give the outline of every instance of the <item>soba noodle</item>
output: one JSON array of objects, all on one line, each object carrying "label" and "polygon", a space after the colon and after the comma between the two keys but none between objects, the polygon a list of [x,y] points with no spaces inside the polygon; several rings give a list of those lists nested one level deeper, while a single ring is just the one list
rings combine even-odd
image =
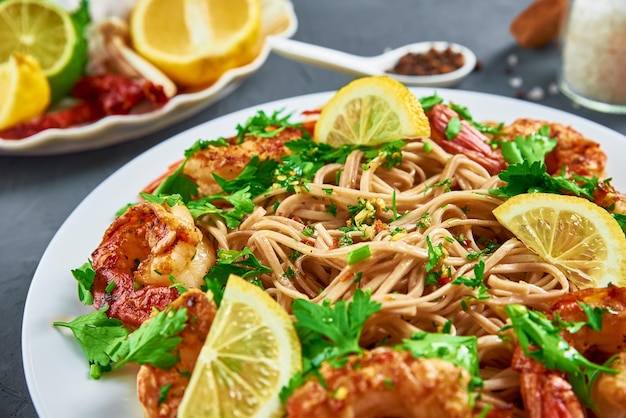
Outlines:
[{"label": "soba noodle", "polygon": [[[428,138],[408,143],[402,150],[402,163],[389,170],[379,157],[367,163],[362,152],[353,150],[344,164],[328,164],[318,171],[313,182],[293,193],[283,189],[275,189],[255,199],[256,209],[236,230],[229,230],[216,218],[201,218],[198,225],[217,242],[219,248],[241,250],[247,246],[274,273],[260,277],[267,291],[289,312],[293,299],[303,298],[316,302],[350,299],[356,288],[371,289],[372,299],[382,303],[382,309],[366,323],[362,341],[365,346],[374,346],[384,341],[393,345],[417,331],[439,332],[447,325],[455,335],[477,335],[481,374],[484,384],[481,402],[503,404],[519,399],[519,376],[510,367],[514,344],[509,340],[500,338],[499,333],[507,318],[503,308],[506,304],[519,303],[544,311],[554,299],[570,291],[571,284],[560,270],[540,259],[499,224],[491,211],[504,201],[488,192],[499,185],[499,179],[465,156],[449,154]],[[474,277],[474,265],[484,261],[484,282],[489,290],[452,283],[459,277]],[[350,252],[367,245],[372,255],[354,264],[348,263]],[[359,229],[346,227],[355,225],[355,216],[373,221]],[[443,248],[443,256],[433,262],[429,242],[432,248]],[[429,273],[441,271],[443,276],[437,280],[429,280]],[[483,250],[489,243],[497,243],[491,252]],[[354,207],[362,208],[356,216]]]}]

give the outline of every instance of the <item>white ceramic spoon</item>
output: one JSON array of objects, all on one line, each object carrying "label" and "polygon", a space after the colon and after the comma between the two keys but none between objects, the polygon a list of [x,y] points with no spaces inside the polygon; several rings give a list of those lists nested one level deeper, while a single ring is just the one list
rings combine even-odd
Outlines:
[{"label": "white ceramic spoon", "polygon": [[[355,76],[387,75],[395,78],[404,84],[411,86],[422,86],[449,87],[458,83],[476,67],[476,58],[473,52],[462,45],[446,42],[423,42],[411,44],[395,49],[377,56],[369,57],[360,56],[287,38],[269,36],[267,41],[273,52],[294,60],[349,74]],[[464,57],[464,66],[450,73],[424,76],[401,75],[386,72],[392,68],[402,56],[408,53],[422,53],[427,51],[432,47],[441,51],[449,47],[454,51],[462,53]]]}]

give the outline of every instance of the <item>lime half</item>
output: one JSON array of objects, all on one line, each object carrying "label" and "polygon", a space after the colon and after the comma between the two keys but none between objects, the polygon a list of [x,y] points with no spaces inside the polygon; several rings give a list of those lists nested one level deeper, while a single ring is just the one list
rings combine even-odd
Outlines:
[{"label": "lime half", "polygon": [[[52,101],[56,101],[66,95],[84,71],[87,55],[87,43],[79,24],[74,20],[68,11],[53,3],[43,0],[8,0],[0,3],[0,63],[7,62],[12,54],[16,52],[29,55],[35,58],[39,63],[50,84]],[[82,2],[80,11],[84,14],[86,3]]]}]

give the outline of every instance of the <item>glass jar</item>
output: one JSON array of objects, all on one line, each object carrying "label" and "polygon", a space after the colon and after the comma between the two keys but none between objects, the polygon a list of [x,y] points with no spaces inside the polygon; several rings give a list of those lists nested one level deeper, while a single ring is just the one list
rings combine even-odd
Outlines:
[{"label": "glass jar", "polygon": [[626,0],[572,0],[561,40],[562,46],[562,66],[559,82],[560,88],[564,94],[580,105],[599,111],[613,113],[626,113]]}]

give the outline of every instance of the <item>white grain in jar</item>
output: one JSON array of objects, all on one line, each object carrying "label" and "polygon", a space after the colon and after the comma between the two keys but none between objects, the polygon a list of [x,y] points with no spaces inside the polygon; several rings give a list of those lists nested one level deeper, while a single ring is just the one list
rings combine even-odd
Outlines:
[{"label": "white grain in jar", "polygon": [[562,80],[570,90],[584,98],[603,103],[618,105],[626,105],[626,0],[572,0],[570,8],[570,12],[563,39],[563,59]]}]

